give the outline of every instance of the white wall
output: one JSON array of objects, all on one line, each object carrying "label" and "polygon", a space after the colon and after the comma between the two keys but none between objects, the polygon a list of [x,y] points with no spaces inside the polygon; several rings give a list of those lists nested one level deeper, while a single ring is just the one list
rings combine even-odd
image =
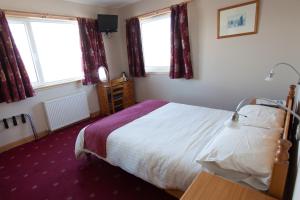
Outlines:
[{"label": "white wall", "polygon": [[85,17],[95,18],[97,14],[101,11],[106,12],[106,9],[99,7],[95,6],[91,6],[80,4],[78,4],[62,0],[45,0],[41,1],[37,0],[1,0],[0,3],[0,8],[3,9],[8,9],[21,11],[36,12],[42,13],[57,14],[72,16],[76,16]]},{"label": "white wall", "polygon": [[[99,111],[98,99],[95,87],[93,86],[83,86],[77,82],[41,90],[37,90],[37,96],[25,100],[20,102],[8,104],[4,103],[0,104],[0,119],[23,113],[28,113],[32,116],[38,132],[42,132],[48,130],[48,127],[45,113],[42,106],[42,102],[59,97],[77,93],[81,91],[86,91],[88,98],[90,111],[91,113]],[[105,9],[100,7],[83,5],[67,2],[60,0],[0,0],[0,9],[6,9],[54,14],[59,14],[63,15],[96,18],[96,15],[100,13],[113,13],[116,11]],[[116,78],[120,73],[120,69],[119,67],[120,59],[116,59],[119,55],[118,49],[114,51],[113,47],[119,42],[120,37],[115,37],[119,34],[114,34],[111,39],[104,37],[105,46],[108,60],[108,64],[111,72],[111,76]],[[0,146],[2,146],[21,139],[30,135],[31,131],[26,125],[20,126],[3,131],[3,127],[0,127]]]},{"label": "white wall", "polygon": [[[195,80],[170,80],[167,75],[151,75],[146,78],[136,79],[136,88],[138,101],[150,98],[160,98],[172,101],[226,109],[233,109],[242,98],[253,96],[261,96],[271,98],[285,98],[289,84],[296,81],[297,77],[287,70],[279,70],[275,81],[270,83],[265,82],[264,78],[271,66],[281,61],[285,61],[294,65],[300,69],[299,50],[300,52],[300,11],[300,0],[289,0],[285,1],[279,0],[261,0],[261,4],[259,26],[259,34],[225,39],[216,40],[217,34],[217,9],[243,2],[245,0],[194,0],[189,5],[190,40],[192,49],[192,59],[194,68]],[[128,70],[128,65],[125,40],[125,23],[124,19],[181,2],[181,0],[151,0],[130,5],[121,9],[123,38],[122,61],[124,70]]]},{"label": "white wall", "polygon": [[[97,95],[93,86],[85,87],[78,83],[72,83],[43,90],[37,90],[37,94],[34,98],[29,98],[23,101],[9,104],[4,103],[0,104],[0,119],[5,118],[23,113],[27,113],[31,115],[36,126],[38,132],[48,130],[48,126],[45,113],[43,107],[42,102],[64,96],[77,93],[82,91],[86,92],[88,96],[90,112],[97,112],[99,109],[98,104],[98,100]],[[19,140],[23,137],[29,136],[32,131],[30,130],[28,125],[21,125],[14,128],[11,123],[12,128],[7,131],[3,131],[4,129],[2,125],[0,128],[0,146]]]}]

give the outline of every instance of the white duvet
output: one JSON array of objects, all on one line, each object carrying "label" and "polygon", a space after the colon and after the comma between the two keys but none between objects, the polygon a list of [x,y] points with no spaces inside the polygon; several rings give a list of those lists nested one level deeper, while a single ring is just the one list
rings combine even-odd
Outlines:
[{"label": "white duvet", "polygon": [[[201,167],[195,160],[205,145],[220,132],[224,127],[224,123],[232,114],[233,112],[174,103],[170,103],[114,131],[109,136],[107,140],[107,156],[104,160],[113,165],[118,166],[124,170],[157,186],[164,189],[176,189],[185,191],[199,172],[201,171]],[[86,152],[95,154],[84,149],[84,130],[82,130],[79,135],[76,142],[75,153],[78,159]],[[99,155],[95,155],[102,159]]]}]

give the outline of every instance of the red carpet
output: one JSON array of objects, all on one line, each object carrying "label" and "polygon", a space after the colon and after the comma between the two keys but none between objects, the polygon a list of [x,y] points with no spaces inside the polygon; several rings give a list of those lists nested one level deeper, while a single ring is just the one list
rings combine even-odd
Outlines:
[{"label": "red carpet", "polygon": [[0,154],[0,200],[7,200],[73,200],[78,199],[82,200],[89,199],[114,200],[175,200],[170,196],[163,191],[123,171],[104,162],[94,158],[90,161],[77,161],[74,156],[74,146],[77,134],[81,128],[88,124],[88,122],[84,122],[80,124],[54,133],[49,136],[38,141],[27,144],[4,153]]}]

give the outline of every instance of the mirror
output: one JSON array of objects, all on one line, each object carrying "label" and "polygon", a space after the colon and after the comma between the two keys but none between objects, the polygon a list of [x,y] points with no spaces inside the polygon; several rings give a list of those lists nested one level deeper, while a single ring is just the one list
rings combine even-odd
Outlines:
[{"label": "mirror", "polygon": [[109,81],[109,75],[108,71],[104,66],[100,66],[100,68],[98,70],[99,78],[101,82],[105,83]]}]

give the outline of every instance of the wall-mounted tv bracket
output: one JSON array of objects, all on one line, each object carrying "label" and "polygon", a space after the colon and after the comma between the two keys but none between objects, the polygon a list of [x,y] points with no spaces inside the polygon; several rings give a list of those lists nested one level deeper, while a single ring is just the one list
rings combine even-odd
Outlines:
[{"label": "wall-mounted tv bracket", "polygon": [[31,116],[28,114],[20,114],[22,115],[13,116],[9,118],[7,118],[0,120],[0,124],[3,123],[5,128],[5,129],[9,129],[10,127],[9,128],[9,123],[7,122],[12,121],[14,126],[17,126],[18,124],[18,120],[19,118],[24,125],[27,121],[29,121],[35,140],[39,139],[38,138],[38,137],[35,126],[34,126]]},{"label": "wall-mounted tv bracket", "polygon": [[112,32],[104,32],[104,35],[109,39],[113,38],[112,37]]}]

